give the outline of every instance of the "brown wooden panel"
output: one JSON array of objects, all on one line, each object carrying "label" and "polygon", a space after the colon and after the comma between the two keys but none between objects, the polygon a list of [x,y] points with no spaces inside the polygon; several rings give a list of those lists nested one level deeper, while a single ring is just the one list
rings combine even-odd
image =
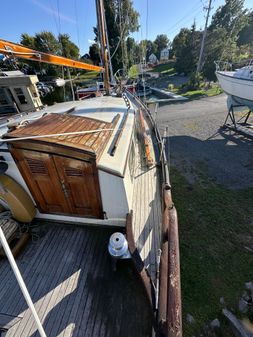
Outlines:
[{"label": "brown wooden panel", "polygon": [[11,152],[18,166],[20,171],[30,190],[41,212],[48,213],[69,213],[70,209],[63,192],[57,173],[52,156],[49,154],[26,150],[12,148]]},{"label": "brown wooden panel", "polygon": [[33,122],[25,126],[19,127],[9,133],[5,134],[5,138],[18,138],[27,137],[48,135],[48,137],[44,137],[40,139],[34,139],[33,142],[39,142],[43,141],[48,144],[58,144],[58,145],[80,149],[95,155],[95,151],[99,155],[101,154],[105,146],[109,141],[112,131],[106,131],[94,133],[72,135],[52,136],[52,134],[58,134],[72,132],[83,132],[98,129],[110,129],[115,127],[115,123],[110,123],[88,117],[62,114],[48,114]]},{"label": "brown wooden panel", "polygon": [[102,212],[100,192],[98,181],[97,171],[95,161],[83,161],[77,160],[70,158],[58,156],[54,156],[54,161],[57,168],[58,173],[61,184],[65,189],[65,195],[68,201],[69,205],[72,214],[83,215],[83,216],[101,218],[102,216]]}]

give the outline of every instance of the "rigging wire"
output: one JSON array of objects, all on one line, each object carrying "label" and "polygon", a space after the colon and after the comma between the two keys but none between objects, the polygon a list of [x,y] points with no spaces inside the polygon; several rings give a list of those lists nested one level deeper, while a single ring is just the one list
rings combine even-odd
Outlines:
[{"label": "rigging wire", "polygon": [[58,16],[59,30],[59,35],[61,32],[61,26],[60,11],[59,0],[57,0],[57,10]]},{"label": "rigging wire", "polygon": [[76,22],[77,38],[79,50],[80,52],[80,39],[79,24],[78,16],[77,5],[77,0],[74,0],[75,17]]}]

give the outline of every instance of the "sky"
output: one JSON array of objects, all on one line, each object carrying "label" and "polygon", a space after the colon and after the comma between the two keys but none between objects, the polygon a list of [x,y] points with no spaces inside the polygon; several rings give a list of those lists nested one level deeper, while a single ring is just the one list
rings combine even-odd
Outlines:
[{"label": "sky", "polygon": [[[10,0],[6,1],[2,0],[1,5],[0,38],[6,40],[19,43],[21,34],[26,33],[33,35],[44,30],[50,31],[57,35],[60,33],[66,33],[70,35],[72,41],[79,47],[81,55],[87,53],[94,38],[92,27],[96,26],[95,7],[95,0]],[[207,5],[209,0],[133,0],[133,6],[140,14],[140,20],[141,27],[139,31],[132,36],[138,41],[145,39],[154,40],[158,34],[166,34],[172,42],[175,35],[179,32],[182,27],[190,27],[195,19],[197,29],[204,29],[206,11],[202,8]],[[225,0],[213,0],[211,16],[217,8],[225,3]],[[245,0],[245,7],[253,9],[253,0]]]}]

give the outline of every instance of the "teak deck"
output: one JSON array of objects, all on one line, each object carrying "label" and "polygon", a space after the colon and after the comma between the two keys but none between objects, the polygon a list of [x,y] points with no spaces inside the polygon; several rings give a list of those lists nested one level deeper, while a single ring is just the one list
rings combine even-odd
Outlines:
[{"label": "teak deck", "polygon": [[[110,259],[107,250],[107,243],[112,231],[107,230],[72,227],[61,228],[56,226],[50,228],[45,236],[41,238],[36,242],[30,243],[29,247],[17,261],[48,337],[78,337],[82,336],[133,337],[150,336],[151,326],[151,318],[141,284],[129,261],[120,261],[117,272],[112,272]],[[39,337],[34,321],[21,293],[7,261],[1,260],[0,265],[0,329],[4,325],[9,327],[5,337]]]}]

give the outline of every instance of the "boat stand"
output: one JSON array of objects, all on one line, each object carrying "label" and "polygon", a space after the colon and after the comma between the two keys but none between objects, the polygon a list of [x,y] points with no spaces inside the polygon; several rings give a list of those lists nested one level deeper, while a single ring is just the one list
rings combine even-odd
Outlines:
[{"label": "boat stand", "polygon": [[224,122],[223,127],[232,130],[249,138],[253,139],[253,125],[247,122],[250,116],[253,111],[249,109],[249,111],[247,112],[241,117],[237,120],[236,119],[234,111],[234,108],[241,107],[245,106],[243,105],[231,105],[228,110],[228,113]]}]

